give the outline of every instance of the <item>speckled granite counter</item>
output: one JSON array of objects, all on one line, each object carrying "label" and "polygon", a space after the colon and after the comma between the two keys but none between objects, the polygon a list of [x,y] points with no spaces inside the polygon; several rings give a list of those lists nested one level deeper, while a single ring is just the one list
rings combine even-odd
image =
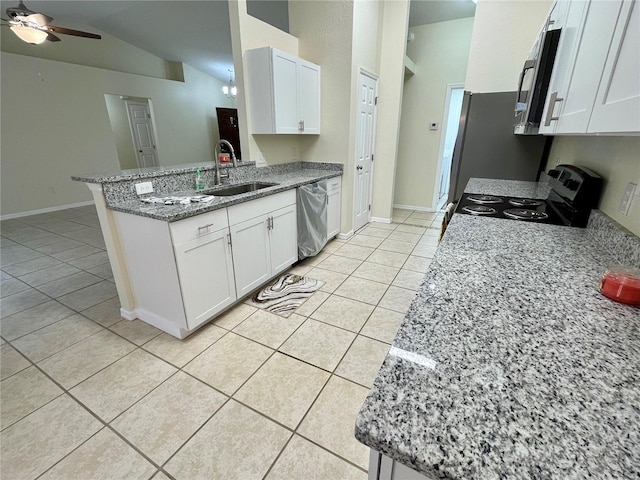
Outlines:
[{"label": "speckled granite counter", "polygon": [[[636,478],[640,473],[640,309],[612,302],[596,290],[605,266],[622,262],[639,267],[640,240],[626,232],[618,232],[615,250],[609,254],[599,242],[616,225],[600,212],[594,211],[588,229],[582,229],[455,214],[424,280],[356,420],[355,437],[368,446],[432,478],[461,479],[521,479]],[[505,184],[479,193],[518,195]]]},{"label": "speckled granite counter", "polygon": [[213,164],[204,165],[199,164],[171,167],[125,171],[113,174],[80,175],[71,178],[77,181],[102,184],[103,191],[107,207],[112,210],[172,222],[221,208],[259,198],[324,179],[342,175],[343,164],[296,162],[268,167],[257,168],[252,164],[244,164],[239,168],[224,168],[229,174],[229,179],[224,184],[239,184],[256,181],[278,184],[277,185],[252,192],[231,196],[219,196],[210,202],[179,205],[150,204],[141,202],[135,191],[135,183],[142,181],[152,181],[155,195],[186,195],[200,193],[195,191],[195,171],[199,168],[208,187],[207,192],[215,196],[214,175]]}]

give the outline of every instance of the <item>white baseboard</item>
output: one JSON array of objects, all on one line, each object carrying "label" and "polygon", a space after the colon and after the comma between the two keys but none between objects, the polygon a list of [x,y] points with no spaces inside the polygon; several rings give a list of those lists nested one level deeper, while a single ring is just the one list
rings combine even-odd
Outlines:
[{"label": "white baseboard", "polygon": [[0,216],[1,221],[7,220],[40,214],[48,213],[56,211],[85,206],[94,205],[94,201],[84,201],[86,202],[81,202],[59,206],[27,211],[4,215]]},{"label": "white baseboard", "polygon": [[348,232],[344,233],[340,233],[335,237],[341,240],[347,240],[353,236],[355,231],[351,230]]},{"label": "white baseboard", "polygon": [[392,220],[391,218],[377,217],[371,217],[371,222],[373,222],[389,224],[393,221]]},{"label": "white baseboard", "polygon": [[[141,308],[138,308],[132,312],[134,317],[139,319],[179,339],[183,339],[193,332],[176,326],[174,322],[155,313]],[[121,313],[122,315],[122,308]]]},{"label": "white baseboard", "polygon": [[434,208],[430,207],[426,207],[407,205],[394,204],[393,207],[394,208],[406,210],[412,210],[426,212],[433,212],[437,211]]},{"label": "white baseboard", "polygon": [[123,308],[122,309],[121,307],[120,312],[121,317],[127,320],[134,321],[137,317],[135,311],[130,311]]}]

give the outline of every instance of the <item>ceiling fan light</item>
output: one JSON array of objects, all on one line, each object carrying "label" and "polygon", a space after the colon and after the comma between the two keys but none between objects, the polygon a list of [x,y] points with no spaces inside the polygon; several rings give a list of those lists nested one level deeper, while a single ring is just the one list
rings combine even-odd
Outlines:
[{"label": "ceiling fan light", "polygon": [[228,96],[229,94],[229,87],[226,85],[225,84],[222,88],[223,94]]},{"label": "ceiling fan light", "polygon": [[235,85],[231,87],[231,93],[233,97],[236,97],[237,93],[237,89]]},{"label": "ceiling fan light", "polygon": [[22,41],[34,45],[43,43],[47,38],[48,34],[41,30],[35,29],[30,27],[20,26],[14,26],[9,27]]}]

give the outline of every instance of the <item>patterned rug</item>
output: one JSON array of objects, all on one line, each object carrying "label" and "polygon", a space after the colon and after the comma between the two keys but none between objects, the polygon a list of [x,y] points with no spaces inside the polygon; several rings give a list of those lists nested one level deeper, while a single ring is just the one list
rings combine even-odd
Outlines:
[{"label": "patterned rug", "polygon": [[253,306],[260,308],[287,318],[311,296],[316,291],[324,284],[324,282],[308,278],[293,274],[283,274],[273,282],[263,288],[249,299],[246,303]]}]

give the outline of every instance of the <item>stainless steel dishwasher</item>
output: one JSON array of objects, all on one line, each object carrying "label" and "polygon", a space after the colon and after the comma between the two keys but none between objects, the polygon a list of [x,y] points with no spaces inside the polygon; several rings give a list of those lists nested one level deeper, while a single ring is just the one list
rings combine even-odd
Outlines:
[{"label": "stainless steel dishwasher", "polygon": [[297,221],[298,243],[298,256],[299,260],[317,255],[325,245],[327,241],[327,180],[322,180],[315,183],[301,186],[297,188]]}]

